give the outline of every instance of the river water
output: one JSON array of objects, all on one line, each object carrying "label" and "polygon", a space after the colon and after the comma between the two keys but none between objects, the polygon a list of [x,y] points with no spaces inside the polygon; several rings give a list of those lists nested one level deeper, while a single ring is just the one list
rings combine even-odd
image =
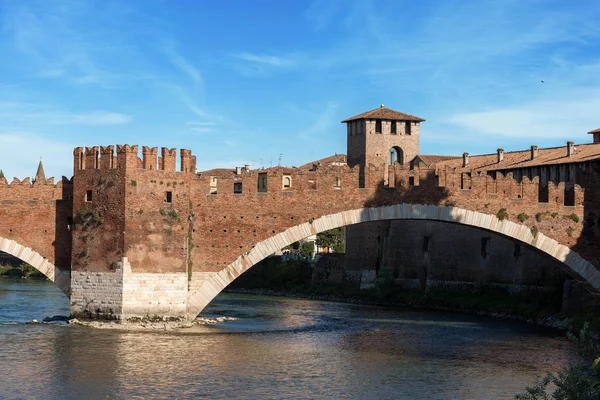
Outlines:
[{"label": "river water", "polygon": [[558,369],[573,357],[571,346],[562,334],[523,324],[461,314],[415,310],[396,310],[377,307],[252,295],[220,294],[202,315],[236,317],[238,320],[172,332],[122,332],[78,326],[43,324],[31,325],[24,322],[54,315],[68,315],[69,305],[65,296],[49,282],[0,279],[0,399],[195,399],[199,398],[214,399],[494,399],[511,398],[533,382],[537,375]]}]

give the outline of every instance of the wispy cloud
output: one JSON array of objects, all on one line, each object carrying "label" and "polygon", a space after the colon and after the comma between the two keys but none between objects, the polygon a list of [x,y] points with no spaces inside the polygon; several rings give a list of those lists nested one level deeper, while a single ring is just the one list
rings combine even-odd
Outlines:
[{"label": "wispy cloud", "polygon": [[452,115],[447,122],[480,134],[486,134],[523,139],[550,139],[555,138],[572,139],[576,136],[580,137],[584,133],[596,128],[600,123],[598,116],[598,110],[600,110],[600,89],[581,91],[549,100],[538,101],[507,107],[492,108],[487,110],[466,112]]},{"label": "wispy cloud", "polygon": [[208,128],[192,127],[194,128],[190,128],[190,131],[201,133],[207,133],[212,132],[215,130],[212,128]]},{"label": "wispy cloud", "polygon": [[337,107],[335,103],[330,100],[321,111],[313,115],[310,121],[314,121],[310,125],[303,129],[298,133],[298,137],[304,139],[313,139],[320,136],[326,135],[334,131],[333,127],[339,123],[336,113]]},{"label": "wispy cloud", "polygon": [[216,122],[210,121],[190,121],[185,123],[187,124],[185,125],[196,125],[207,126],[211,126],[216,125]]},{"label": "wispy cloud", "polygon": [[199,69],[197,68],[177,51],[172,43],[168,43],[163,46],[163,50],[169,59],[170,62],[182,71],[189,76],[196,85],[203,85],[203,80],[202,75]]},{"label": "wispy cloud", "polygon": [[60,109],[50,105],[32,104],[12,102],[4,102],[0,104],[0,126],[13,125],[35,125],[39,126],[50,125],[120,125],[129,123],[132,119],[129,115],[119,113],[100,111],[96,111],[84,113],[73,112]]},{"label": "wispy cloud", "polygon": [[254,54],[246,52],[238,53],[232,55],[239,59],[255,63],[273,67],[292,67],[296,66],[297,61],[290,57],[286,57],[270,55],[260,54]]}]

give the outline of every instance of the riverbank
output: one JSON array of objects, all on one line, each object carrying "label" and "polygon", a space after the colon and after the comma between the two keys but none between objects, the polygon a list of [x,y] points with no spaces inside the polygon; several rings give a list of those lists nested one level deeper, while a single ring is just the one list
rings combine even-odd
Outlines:
[{"label": "riverbank", "polygon": [[28,264],[23,263],[23,264],[17,266],[13,265],[0,264],[0,277],[11,278],[39,279],[47,279],[47,277],[33,267]]},{"label": "riverbank", "polygon": [[560,312],[560,306],[554,305],[549,295],[528,296],[524,294],[509,294],[505,292],[490,290],[479,294],[442,290],[432,290],[425,292],[402,290],[396,288],[393,294],[388,290],[380,288],[366,289],[339,288],[329,286],[307,288],[303,291],[281,291],[270,289],[248,288],[229,288],[224,291],[229,293],[252,294],[306,299],[388,307],[447,311],[471,314],[503,319],[516,320],[549,328],[567,331],[579,331],[587,320],[591,331],[600,333],[600,309],[586,309],[572,315],[566,315]]},{"label": "riverbank", "polygon": [[256,265],[233,282],[226,288],[227,292],[271,295],[391,307],[450,311],[489,316],[497,318],[517,320],[550,328],[565,330],[580,330],[587,320],[591,331],[600,333],[600,308],[587,308],[571,314],[564,314],[561,309],[563,300],[562,287],[546,290],[522,288],[519,292],[511,292],[505,288],[485,284],[470,288],[429,288],[425,290],[403,288],[391,279],[377,282],[374,288],[360,289],[353,285],[336,284],[316,285],[312,282],[312,267],[309,263],[301,261],[283,261],[276,257],[269,257]]}]

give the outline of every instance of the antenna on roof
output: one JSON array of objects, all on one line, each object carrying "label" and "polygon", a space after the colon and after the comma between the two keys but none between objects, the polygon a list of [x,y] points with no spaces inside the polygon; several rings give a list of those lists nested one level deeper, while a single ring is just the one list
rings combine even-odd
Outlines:
[{"label": "antenna on roof", "polygon": [[282,153],[280,153],[278,162],[278,166],[281,166]]}]

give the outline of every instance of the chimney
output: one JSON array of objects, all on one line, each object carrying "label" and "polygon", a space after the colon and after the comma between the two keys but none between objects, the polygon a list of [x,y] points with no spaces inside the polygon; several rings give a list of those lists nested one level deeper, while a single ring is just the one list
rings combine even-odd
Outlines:
[{"label": "chimney", "polygon": [[574,142],[572,141],[568,141],[567,144],[567,156],[570,157],[575,154],[575,149]]},{"label": "chimney", "polygon": [[504,154],[504,149],[500,148],[498,148],[497,151],[497,161],[499,164],[502,160],[503,162]]},{"label": "chimney", "polygon": [[532,160],[536,158],[538,154],[538,146],[534,145],[532,145],[531,148],[531,155],[530,159]]},{"label": "chimney", "polygon": [[250,170],[250,166],[249,164],[245,164],[244,167],[245,170],[248,171]]},{"label": "chimney", "polygon": [[469,153],[465,152],[463,154],[463,167],[464,167],[468,166],[469,162]]},{"label": "chimney", "polygon": [[589,132],[587,133],[593,135],[593,143],[600,143],[600,129],[596,129]]},{"label": "chimney", "polygon": [[235,170],[235,174],[237,175],[241,175],[242,169],[241,167],[236,167]]}]

